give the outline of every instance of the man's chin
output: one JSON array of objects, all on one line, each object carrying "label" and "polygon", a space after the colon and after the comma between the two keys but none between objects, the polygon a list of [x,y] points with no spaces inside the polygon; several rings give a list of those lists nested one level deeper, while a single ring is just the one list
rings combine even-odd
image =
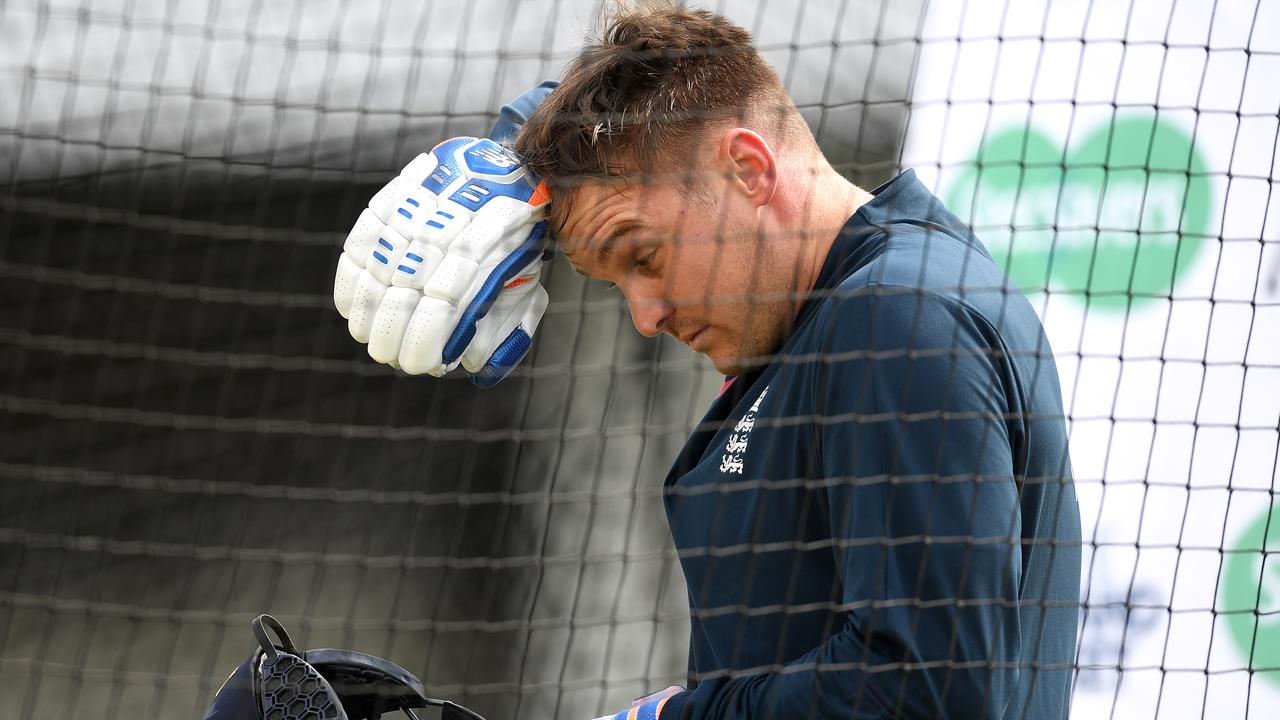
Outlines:
[{"label": "man's chin", "polygon": [[773,355],[752,356],[744,357],[736,355],[725,355],[711,350],[702,354],[708,358],[719,373],[728,376],[735,376],[766,366],[771,360]]}]

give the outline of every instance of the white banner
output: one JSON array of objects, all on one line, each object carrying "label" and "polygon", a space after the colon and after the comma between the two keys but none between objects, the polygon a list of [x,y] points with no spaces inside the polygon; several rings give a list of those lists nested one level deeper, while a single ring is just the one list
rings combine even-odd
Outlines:
[{"label": "white banner", "polygon": [[1280,189],[1277,145],[1280,87],[1280,2],[1036,2],[932,2],[925,21],[903,162],[976,232],[1040,313],[1055,352],[1062,382],[1084,533],[1083,615],[1073,718],[1272,718],[1280,704],[1280,560],[1260,551],[1280,551],[1280,513],[1275,497],[1280,398]]}]

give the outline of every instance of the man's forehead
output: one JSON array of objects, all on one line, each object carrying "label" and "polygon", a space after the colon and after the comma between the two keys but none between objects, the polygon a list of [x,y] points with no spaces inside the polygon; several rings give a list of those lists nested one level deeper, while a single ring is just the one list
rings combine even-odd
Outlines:
[{"label": "man's forehead", "polygon": [[632,184],[619,180],[588,180],[572,188],[567,202],[560,206],[566,209],[558,215],[556,204],[552,203],[552,222],[556,243],[566,255],[575,258],[589,245],[605,240],[613,226],[632,218],[638,209],[637,194],[644,191]]}]

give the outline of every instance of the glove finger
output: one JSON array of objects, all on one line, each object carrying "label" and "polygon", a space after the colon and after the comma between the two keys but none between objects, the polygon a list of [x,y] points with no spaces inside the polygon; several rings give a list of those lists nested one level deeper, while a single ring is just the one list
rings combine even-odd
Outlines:
[{"label": "glove finger", "polygon": [[392,287],[386,291],[375,315],[369,339],[368,350],[369,355],[378,362],[393,365],[397,364],[404,333],[422,296],[418,290],[401,287]]},{"label": "glove finger", "polygon": [[392,276],[392,285],[399,287],[410,287],[420,291],[425,285],[429,277],[439,266],[443,260],[445,254],[437,248],[415,240],[409,246]]},{"label": "glove finger", "polygon": [[480,268],[474,261],[457,255],[446,255],[427,279],[423,287],[423,294],[449,303],[455,306],[459,305],[462,298],[466,297],[469,290],[475,282]]},{"label": "glove finger", "polygon": [[404,371],[410,374],[426,373],[438,377],[443,376],[453,365],[443,363],[441,352],[449,330],[455,324],[457,312],[454,304],[436,297],[424,296],[419,300],[407,327],[400,347],[399,364]]},{"label": "glove finger", "polygon": [[500,261],[472,293],[466,296],[472,298],[463,311],[444,348],[443,362],[453,363],[462,355],[476,333],[476,323],[485,316],[505,286],[514,282],[517,277],[527,273],[531,264],[539,263],[543,248],[546,225],[545,221],[536,224],[517,250]]},{"label": "glove finger", "polygon": [[434,206],[435,198],[422,187],[419,180],[413,180],[414,175],[431,172],[435,166],[435,159],[427,154],[421,154],[404,169],[401,174],[390,181],[371,198],[368,205],[384,224],[389,224],[398,216],[404,219],[396,210],[404,208],[414,215],[412,203],[406,203],[407,199],[411,198],[419,203],[417,207],[421,208],[425,200]]},{"label": "glove finger", "polygon": [[387,289],[386,285],[380,282],[367,269],[361,271],[351,305],[348,321],[348,326],[351,336],[358,341],[363,343],[368,341],[370,333],[377,310]]},{"label": "glove finger", "polygon": [[417,230],[434,215],[438,200],[419,184],[413,183],[402,176],[394,181],[396,194],[389,196],[386,208],[387,216],[386,223],[407,238],[412,238]]},{"label": "glove finger", "polygon": [[534,286],[532,291],[525,294],[517,303],[512,312],[500,322],[492,314],[478,323],[477,339],[463,356],[463,363],[472,374],[471,382],[480,387],[490,387],[504,378],[524,358],[531,346],[533,337],[548,305],[548,293],[540,286]]},{"label": "glove finger", "polygon": [[352,301],[358,282],[361,271],[361,267],[353,261],[350,256],[344,253],[339,258],[335,279],[334,290],[334,301],[336,307],[343,318],[349,318]]},{"label": "glove finger", "polygon": [[397,199],[403,194],[401,188],[404,181],[400,176],[396,176],[376,192],[368,202],[368,207],[384,225],[389,221],[390,216],[397,204]]},{"label": "glove finger", "polygon": [[500,196],[492,198],[476,212],[469,224],[449,244],[449,252],[463,255],[479,262],[504,257],[518,250],[526,240],[530,231],[525,230],[536,213],[542,215],[541,209],[535,209],[525,202],[513,198]]},{"label": "glove finger", "polygon": [[376,240],[376,244],[372,251],[365,267],[382,285],[391,285],[393,276],[410,244],[406,238],[393,228],[388,226],[383,228]]},{"label": "glove finger", "polygon": [[414,185],[425,187],[424,180],[436,170],[439,162],[438,158],[432,151],[421,153],[401,170],[400,177],[405,179]]},{"label": "glove finger", "polygon": [[424,216],[424,222],[414,229],[413,239],[436,247],[444,251],[448,249],[453,241],[471,222],[471,214],[445,199],[441,199],[432,214]]},{"label": "glove finger", "polygon": [[378,245],[378,240],[385,227],[372,210],[366,208],[361,214],[346,238],[335,276],[334,295],[335,304],[343,318],[349,318],[354,294],[356,290],[361,269],[367,266],[371,254]]},{"label": "glove finger", "polygon": [[365,208],[349,233],[344,243],[343,253],[350,257],[355,264],[362,268],[366,266],[371,251],[376,247],[378,239],[385,225],[371,209]]}]

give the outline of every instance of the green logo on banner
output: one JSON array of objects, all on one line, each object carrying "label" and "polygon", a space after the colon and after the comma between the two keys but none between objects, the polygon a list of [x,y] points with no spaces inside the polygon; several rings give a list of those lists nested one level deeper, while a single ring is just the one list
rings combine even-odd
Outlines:
[{"label": "green logo on banner", "polygon": [[1218,609],[1224,614],[1229,632],[1242,656],[1249,660],[1249,668],[1271,668],[1258,674],[1280,687],[1280,643],[1280,503],[1261,514],[1244,532],[1224,561]]},{"label": "green logo on banner", "polygon": [[1210,181],[1203,158],[1185,130],[1150,113],[1130,113],[1092,131],[1066,150],[1033,126],[1007,127],[990,135],[978,150],[973,166],[966,168],[944,194],[948,208],[971,226],[1009,276],[1025,292],[1069,293],[1083,301],[1088,294],[1092,306],[1118,310],[1170,292],[1176,280],[1188,269],[1206,244],[1210,207]]}]

